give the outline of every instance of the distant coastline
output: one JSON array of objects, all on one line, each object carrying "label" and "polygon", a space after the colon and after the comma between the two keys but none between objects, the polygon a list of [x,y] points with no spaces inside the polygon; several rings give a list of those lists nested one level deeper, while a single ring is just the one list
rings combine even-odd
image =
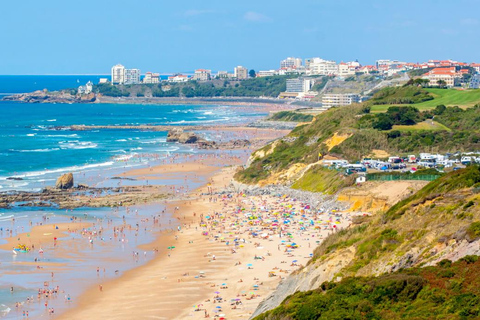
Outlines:
[{"label": "distant coastline", "polygon": [[161,105],[190,104],[213,104],[226,103],[234,105],[252,105],[250,104],[266,105],[289,106],[289,105],[313,107],[321,107],[321,103],[298,101],[292,101],[274,98],[256,97],[194,97],[190,98],[182,97],[111,97],[93,93],[86,95],[73,95],[65,91],[43,91],[39,90],[34,92],[9,95],[2,97],[2,101],[14,101],[26,103],[99,103],[122,104],[157,104]]}]

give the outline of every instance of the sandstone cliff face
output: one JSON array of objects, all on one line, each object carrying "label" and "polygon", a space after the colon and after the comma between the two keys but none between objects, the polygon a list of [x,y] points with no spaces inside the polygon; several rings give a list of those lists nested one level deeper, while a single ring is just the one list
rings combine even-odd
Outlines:
[{"label": "sandstone cliff face", "polygon": [[325,281],[330,281],[335,278],[337,273],[351,262],[355,254],[354,248],[348,248],[339,252],[338,255],[333,256],[323,261],[317,261],[308,265],[298,272],[292,274],[280,283],[276,290],[269,296],[265,300],[261,302],[251,317],[251,319],[263,313],[276,307],[288,296],[298,291],[306,291],[316,289]]},{"label": "sandstone cliff face", "polygon": [[57,179],[55,187],[59,189],[68,189],[72,188],[74,184],[74,180],[73,175],[72,173],[68,173],[61,176]]}]

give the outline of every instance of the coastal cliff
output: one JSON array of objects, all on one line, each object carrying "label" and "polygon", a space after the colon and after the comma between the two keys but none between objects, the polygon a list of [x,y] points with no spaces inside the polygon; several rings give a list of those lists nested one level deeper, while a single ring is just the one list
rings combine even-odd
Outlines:
[{"label": "coastal cliff", "polygon": [[478,205],[480,198],[477,187],[480,182],[480,167],[472,166],[465,169],[452,172],[430,183],[412,195],[399,201],[385,212],[356,219],[351,227],[330,235],[315,251],[312,259],[307,266],[283,280],[274,293],[268,297],[259,305],[252,318],[264,319],[261,314],[277,307],[289,296],[298,292],[317,290],[323,283],[331,281],[337,282],[350,277],[377,277],[409,268],[435,266],[444,260],[457,261],[471,255],[480,255],[480,211]]}]

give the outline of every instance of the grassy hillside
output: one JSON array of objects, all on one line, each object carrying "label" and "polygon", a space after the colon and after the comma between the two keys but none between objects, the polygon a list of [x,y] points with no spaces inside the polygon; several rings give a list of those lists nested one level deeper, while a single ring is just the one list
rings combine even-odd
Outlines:
[{"label": "grassy hillside", "polygon": [[292,188],[304,190],[314,192],[320,192],[328,194],[333,194],[345,187],[352,185],[355,179],[351,176],[346,176],[342,173],[335,170],[330,170],[319,165],[316,165],[311,168],[299,179],[292,185]]},{"label": "grassy hillside", "polygon": [[282,111],[275,113],[266,119],[266,120],[275,121],[280,121],[299,122],[309,122],[313,120],[313,115],[296,112],[290,111]]},{"label": "grassy hillside", "polygon": [[374,95],[369,101],[370,104],[375,105],[384,105],[407,104],[414,104],[432,100],[434,99],[433,95],[429,92],[423,89],[416,86],[404,86],[402,87],[387,87],[382,89],[376,93]]},{"label": "grassy hillside", "polygon": [[[317,162],[319,153],[353,161],[357,161],[373,155],[376,150],[382,150],[389,154],[396,155],[406,155],[411,153],[472,151],[480,149],[480,133],[478,129],[478,123],[480,119],[480,106],[464,110],[460,108],[448,108],[441,106],[427,112],[420,112],[416,108],[406,107],[400,107],[390,108],[388,112],[383,114],[367,114],[369,107],[365,105],[352,105],[339,108],[333,108],[317,116],[313,122],[296,128],[285,138],[267,146],[253,155],[253,160],[250,166],[236,175],[237,180],[248,183],[256,183],[288,168],[293,164],[298,163],[303,165]],[[349,137],[335,146],[328,145],[328,140],[337,134]],[[430,125],[432,116],[435,120],[434,125]]]},{"label": "grassy hillside", "polygon": [[477,256],[467,256],[460,261],[453,263],[445,259],[436,266],[424,268],[415,268],[377,277],[359,277],[347,278],[337,283],[333,282],[326,282],[317,290],[305,292],[298,292],[288,298],[277,308],[255,318],[256,320],[323,319],[327,320],[344,319],[386,319],[390,320],[403,319],[476,319],[480,316],[480,279],[477,275],[480,271],[480,261]]},{"label": "grassy hillside", "polygon": [[[437,105],[454,106],[458,106],[464,108],[471,107],[480,102],[480,89],[461,90],[453,89],[448,89],[429,88],[425,89],[418,89],[429,94],[428,95],[434,98],[426,101],[417,101],[410,104],[421,110],[427,110],[435,108]],[[372,105],[372,112],[384,112],[391,106],[400,102],[389,102],[385,100],[381,100],[386,103]]]}]

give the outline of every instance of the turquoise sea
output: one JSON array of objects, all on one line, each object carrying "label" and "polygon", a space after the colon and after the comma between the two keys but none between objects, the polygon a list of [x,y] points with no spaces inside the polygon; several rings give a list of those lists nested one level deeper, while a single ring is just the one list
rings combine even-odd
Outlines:
[{"label": "turquoise sea", "polygon": [[[174,125],[208,125],[245,123],[266,115],[241,107],[222,105],[153,105],[101,104],[30,104],[0,101],[0,192],[35,190],[54,185],[56,180],[62,173],[74,172],[75,182],[86,183],[91,186],[105,186],[111,177],[132,167],[161,164],[163,159],[201,154],[191,146],[166,142],[166,132],[148,132],[133,130],[104,130],[82,131],[56,130],[56,127],[72,125],[139,125],[143,124]],[[177,223],[161,203],[131,208],[130,213],[124,208],[80,208],[72,210],[63,210],[55,208],[33,208],[20,206],[10,209],[0,209],[0,243],[4,243],[6,238],[30,232],[33,226],[47,223],[52,224],[70,222],[74,219],[95,223],[95,227],[86,230],[87,235],[71,234],[66,238],[75,238],[71,253],[62,259],[61,252],[69,251],[64,242],[58,247],[51,242],[43,243],[42,254],[37,249],[19,255],[9,250],[0,250],[0,319],[21,319],[25,310],[30,311],[30,318],[49,318],[42,300],[37,300],[37,290],[58,285],[63,292],[49,302],[59,313],[74,305],[83,291],[93,284],[117,277],[126,271],[152,259],[155,253],[147,250],[139,257],[131,254],[138,250],[138,246],[152,241],[155,234],[163,230],[177,227]],[[5,95],[45,89],[52,90],[76,87],[90,81],[96,83],[101,76],[0,76],[0,98]],[[207,182],[199,178],[186,182],[183,175],[160,182],[169,186],[183,184],[193,188]],[[38,262],[61,263],[66,266],[59,269],[53,278],[47,270],[40,269],[34,264]],[[112,226],[136,225],[137,229],[126,230],[121,241],[112,233]],[[102,236],[96,235],[92,244],[88,233],[103,229]],[[152,225],[151,220],[155,216],[160,224]],[[66,294],[72,298],[72,302],[65,303]],[[96,271],[99,266],[103,269],[100,273]]]},{"label": "turquoise sea", "polygon": [[[244,122],[250,121],[265,114],[249,113],[239,107],[220,105],[171,105],[105,104],[28,104],[13,102],[0,101],[0,191],[13,190],[36,190],[53,184],[56,177],[65,172],[80,172],[109,169],[118,166],[125,166],[125,162],[130,159],[127,165],[137,165],[148,160],[150,154],[162,155],[194,152],[190,147],[166,142],[166,132],[150,132],[123,130],[101,130],[76,132],[65,130],[55,130],[55,126],[82,125],[138,125],[142,124],[163,125],[209,125]],[[101,76],[0,76],[0,98],[9,93],[17,93],[43,89],[56,90],[63,88],[73,88],[88,81],[97,82]],[[7,179],[13,177],[23,180]]]}]

